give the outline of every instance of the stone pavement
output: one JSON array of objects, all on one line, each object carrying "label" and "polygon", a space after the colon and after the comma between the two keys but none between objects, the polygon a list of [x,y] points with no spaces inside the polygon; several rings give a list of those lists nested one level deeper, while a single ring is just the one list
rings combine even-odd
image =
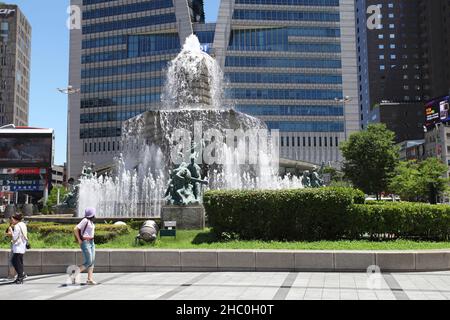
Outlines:
[{"label": "stone pavement", "polygon": [[[260,300],[306,300],[310,299],[361,300],[450,299],[450,272],[409,273],[387,273],[371,275],[361,273],[257,272],[228,272],[140,273],[96,273],[97,286],[77,285],[65,285],[68,276],[59,274],[52,275],[32,276],[26,280],[24,285],[7,284],[0,279],[0,300],[20,300],[47,299],[51,300],[92,299],[113,300],[117,299],[132,300],[186,300]],[[86,275],[82,274],[82,281],[86,280]]]}]

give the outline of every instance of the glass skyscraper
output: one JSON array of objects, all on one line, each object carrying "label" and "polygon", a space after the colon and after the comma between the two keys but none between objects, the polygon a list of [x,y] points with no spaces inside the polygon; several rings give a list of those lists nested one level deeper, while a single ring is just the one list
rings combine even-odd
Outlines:
[{"label": "glass skyscraper", "polygon": [[[357,76],[355,38],[355,16],[353,0],[235,0],[221,2],[214,46],[230,85],[227,97],[240,111],[257,116],[264,120],[270,129],[280,129],[280,155],[285,158],[310,162],[318,164],[330,162],[336,166],[341,159],[338,145],[351,132],[358,130],[358,117]],[[344,96],[350,97],[345,103]]]},{"label": "glass skyscraper", "polygon": [[79,174],[84,161],[93,162],[98,166],[111,163],[114,155],[121,151],[120,138],[121,122],[159,104],[167,62],[174,58],[189,34],[196,33],[204,49],[216,58],[224,71],[227,80],[226,103],[234,104],[237,110],[257,116],[264,120],[270,128],[280,130],[281,157],[315,163],[330,162],[336,165],[342,159],[338,150],[339,143],[359,127],[354,0],[221,0],[217,24],[204,24],[203,0],[72,0],[72,4],[82,8],[82,29],[71,29],[70,86],[82,88],[80,93],[69,97],[69,138],[68,151],[69,173],[73,177]]}]

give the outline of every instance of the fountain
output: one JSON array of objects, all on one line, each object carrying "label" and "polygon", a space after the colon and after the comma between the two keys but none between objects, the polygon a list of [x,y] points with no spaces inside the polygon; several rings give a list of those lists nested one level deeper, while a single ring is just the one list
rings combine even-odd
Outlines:
[{"label": "fountain", "polygon": [[[130,119],[123,124],[122,145],[122,154],[117,160],[114,176],[82,177],[79,184],[78,215],[87,207],[96,207],[99,217],[154,217],[165,216],[169,219],[181,219],[186,216],[203,214],[201,203],[201,192],[205,189],[268,189],[299,188],[303,187],[300,179],[296,177],[278,177],[278,135],[276,131],[269,133],[265,124],[260,120],[222,105],[223,87],[223,75],[215,60],[201,50],[200,43],[195,35],[191,35],[187,39],[180,54],[169,64],[161,104],[152,110]],[[200,195],[188,200],[182,196],[174,203],[169,181],[173,181],[174,175],[190,162],[195,163],[200,170],[197,191]],[[204,220],[196,223],[204,225]]]}]

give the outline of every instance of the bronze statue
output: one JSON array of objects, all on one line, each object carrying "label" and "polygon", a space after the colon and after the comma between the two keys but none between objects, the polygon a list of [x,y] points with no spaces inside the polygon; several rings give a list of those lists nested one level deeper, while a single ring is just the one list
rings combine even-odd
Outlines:
[{"label": "bronze statue", "polygon": [[322,179],[317,171],[317,167],[315,166],[314,166],[310,177],[311,187],[314,188],[319,188],[324,186],[324,180]]},{"label": "bronze statue", "polygon": [[186,205],[194,203],[199,203],[201,199],[200,194],[201,189],[200,184],[208,184],[208,182],[200,178],[200,167],[195,162],[195,157],[191,155],[191,163],[188,165],[184,162],[179,165],[171,174],[169,185],[166,191],[165,196],[169,204],[180,205]]},{"label": "bronze statue", "polygon": [[310,174],[308,170],[305,170],[303,173],[301,180],[302,184],[304,188],[309,188],[311,187],[311,183]]},{"label": "bronze statue", "polygon": [[195,156],[191,154],[190,163],[187,167],[191,175],[191,182],[193,189],[193,193],[195,200],[199,200],[200,193],[201,187],[199,182],[192,180],[193,179],[201,179],[201,169],[199,165],[195,163]]}]

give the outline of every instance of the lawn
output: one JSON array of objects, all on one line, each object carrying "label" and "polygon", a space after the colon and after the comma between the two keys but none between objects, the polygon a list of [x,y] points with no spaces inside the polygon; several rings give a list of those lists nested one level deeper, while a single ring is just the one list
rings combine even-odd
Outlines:
[{"label": "lawn", "polygon": [[[153,243],[149,244],[147,243],[135,244],[135,237],[139,231],[130,228],[130,232],[116,236],[115,238],[103,244],[97,244],[97,248],[101,248],[134,249],[138,248],[179,249],[259,249],[290,250],[404,250],[437,249],[450,249],[450,242],[413,241],[407,240],[380,241],[374,242],[364,240],[354,241],[348,241],[344,240],[338,241],[296,242],[281,242],[275,241],[271,242],[255,241],[218,241],[210,231],[209,229],[201,230],[177,230],[177,238],[169,237],[159,238]],[[36,232],[30,232],[29,237],[33,249],[46,248],[72,248],[74,249],[79,248],[71,234],[53,233],[43,236]],[[0,248],[8,249],[10,245],[8,239],[0,237]],[[6,225],[0,225],[0,231],[6,230]]]}]

